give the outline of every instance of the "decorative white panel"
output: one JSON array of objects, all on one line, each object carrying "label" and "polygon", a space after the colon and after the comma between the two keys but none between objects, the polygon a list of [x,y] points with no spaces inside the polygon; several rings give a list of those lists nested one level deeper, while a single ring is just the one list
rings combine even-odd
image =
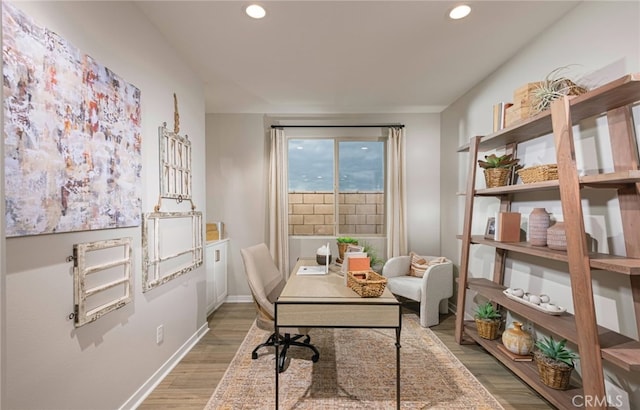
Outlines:
[{"label": "decorative white panel", "polygon": [[202,212],[190,211],[192,212],[157,212],[145,214],[143,220],[142,244],[143,250],[143,292],[150,290],[200,266],[203,262],[203,235]]},{"label": "decorative white panel", "polygon": [[122,238],[74,245],[73,251],[74,271],[74,314],[75,326],[78,327],[96,320],[105,314],[119,308],[132,301],[131,290],[132,285],[131,266],[132,262],[131,249],[131,238]]},{"label": "decorative white panel", "polygon": [[185,200],[191,200],[192,190],[191,143],[187,136],[181,136],[175,132],[167,130],[166,123],[159,127],[160,151],[160,187],[161,197],[166,198],[173,198],[180,201]]}]

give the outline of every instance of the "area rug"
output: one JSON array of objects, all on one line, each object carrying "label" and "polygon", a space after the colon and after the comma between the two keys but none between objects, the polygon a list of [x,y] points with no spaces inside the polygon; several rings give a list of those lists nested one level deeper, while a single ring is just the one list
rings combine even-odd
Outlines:
[{"label": "area rug", "polygon": [[[311,342],[320,350],[320,360],[316,363],[311,362],[311,350],[293,347],[289,350],[287,368],[280,376],[280,409],[395,409],[396,355],[394,330],[380,329],[312,329]],[[416,315],[404,315],[401,338],[401,409],[503,409],[499,403],[429,329],[420,327]],[[268,332],[258,329],[255,321],[207,405],[206,410],[274,409],[275,366],[272,348],[263,348],[257,360],[251,360],[251,351],[269,336]]]}]

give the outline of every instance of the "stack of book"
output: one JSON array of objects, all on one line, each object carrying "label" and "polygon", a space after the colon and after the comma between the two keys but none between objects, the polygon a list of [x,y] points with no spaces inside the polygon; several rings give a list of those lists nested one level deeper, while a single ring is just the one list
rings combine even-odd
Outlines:
[{"label": "stack of book", "polygon": [[513,105],[512,103],[501,102],[493,105],[493,133],[505,128],[506,124],[507,124],[506,119],[506,115],[507,109]]}]

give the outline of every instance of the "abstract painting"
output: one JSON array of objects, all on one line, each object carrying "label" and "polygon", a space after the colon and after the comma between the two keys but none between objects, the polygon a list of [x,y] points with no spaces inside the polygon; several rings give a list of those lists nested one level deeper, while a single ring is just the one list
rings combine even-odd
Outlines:
[{"label": "abstract painting", "polygon": [[4,114],[6,237],[134,226],[141,224],[141,125],[140,90],[50,30],[39,26],[28,16],[7,2],[2,2]]}]

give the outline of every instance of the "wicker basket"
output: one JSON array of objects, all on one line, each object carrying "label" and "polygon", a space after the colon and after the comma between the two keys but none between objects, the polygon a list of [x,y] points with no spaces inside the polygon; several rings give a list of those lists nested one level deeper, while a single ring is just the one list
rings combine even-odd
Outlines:
[{"label": "wicker basket", "polygon": [[524,183],[532,183],[553,180],[557,180],[558,178],[557,164],[546,164],[544,165],[535,166],[518,170],[517,172],[520,177]]},{"label": "wicker basket", "polygon": [[484,170],[484,174],[485,178],[486,186],[488,188],[498,187],[507,185],[509,176],[511,172],[511,168],[489,168]]},{"label": "wicker basket", "polygon": [[347,275],[347,286],[356,292],[361,297],[365,298],[374,297],[378,297],[382,295],[387,283],[387,279],[373,271],[349,271]]},{"label": "wicker basket", "polygon": [[542,356],[541,352],[535,352],[534,355],[540,379],[544,384],[554,389],[561,390],[565,390],[569,387],[571,375],[573,368],[563,364],[559,365],[554,364],[554,363]]},{"label": "wicker basket", "polygon": [[477,330],[480,337],[485,339],[492,340],[497,339],[500,327],[501,321],[499,320],[491,320],[475,319]]}]

